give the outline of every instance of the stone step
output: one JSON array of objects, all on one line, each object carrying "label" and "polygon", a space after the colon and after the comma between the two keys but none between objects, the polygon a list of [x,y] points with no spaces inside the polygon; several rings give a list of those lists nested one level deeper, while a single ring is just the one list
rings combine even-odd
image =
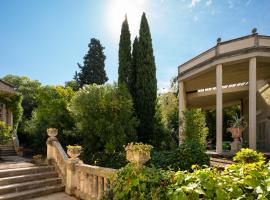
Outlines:
[{"label": "stone step", "polygon": [[45,172],[54,172],[54,167],[52,166],[39,166],[35,167],[27,167],[21,168],[5,169],[0,170],[0,178],[14,176],[24,175],[31,174],[35,174]]},{"label": "stone step", "polygon": [[24,191],[22,192],[18,192],[2,195],[0,195],[0,200],[23,200],[31,198],[37,197],[54,193],[64,191],[64,187],[62,184],[58,184],[60,185],[46,186],[44,187],[31,190]]},{"label": "stone step", "polygon": [[12,184],[10,185],[0,186],[0,195],[1,195],[9,193],[22,192],[27,190],[31,190],[43,187],[48,186],[58,185],[61,184],[61,179],[59,178],[48,178],[50,179],[46,179],[35,181],[20,183]]},{"label": "stone step", "polygon": [[[39,180],[48,178],[52,178],[57,177],[57,173],[54,171],[50,172],[47,172],[34,174],[20,175],[16,176],[12,176],[1,178],[0,179],[0,186],[2,186],[12,184],[26,182]],[[1,197],[0,199],[1,200]]]}]

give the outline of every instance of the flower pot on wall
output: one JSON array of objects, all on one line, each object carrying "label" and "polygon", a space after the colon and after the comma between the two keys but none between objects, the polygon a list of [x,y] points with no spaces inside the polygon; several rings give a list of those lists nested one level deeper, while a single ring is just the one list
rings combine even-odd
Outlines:
[{"label": "flower pot on wall", "polygon": [[71,148],[67,150],[67,154],[68,154],[70,158],[75,159],[79,157],[81,153],[81,149],[77,148]]},{"label": "flower pot on wall", "polygon": [[141,143],[130,143],[126,146],[125,151],[126,149],[126,158],[129,162],[134,164],[138,166],[139,167],[143,166],[149,159],[150,161],[151,155],[151,151],[153,147],[150,145],[145,144]]}]

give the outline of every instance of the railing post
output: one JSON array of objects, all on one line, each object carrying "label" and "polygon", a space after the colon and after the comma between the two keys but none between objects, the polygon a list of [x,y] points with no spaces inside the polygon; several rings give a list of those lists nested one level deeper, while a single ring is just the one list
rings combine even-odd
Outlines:
[{"label": "railing post", "polygon": [[49,137],[47,140],[46,145],[47,143],[47,163],[51,164],[54,159],[54,150],[53,143],[54,141],[58,141],[56,137],[58,133],[58,130],[54,128],[48,128],[47,131],[47,133]]},{"label": "railing post", "polygon": [[[79,165],[83,164],[83,162],[78,158],[79,154],[75,156],[71,155],[69,151],[68,150],[68,155],[71,157],[67,160],[66,167],[67,165],[66,172],[66,188],[65,190],[67,194],[77,196],[78,194],[76,193],[81,192],[76,190],[80,188],[79,183],[80,184],[78,181],[80,177],[79,176],[80,173],[79,173],[78,169]],[[77,187],[78,185],[79,187]]]}]

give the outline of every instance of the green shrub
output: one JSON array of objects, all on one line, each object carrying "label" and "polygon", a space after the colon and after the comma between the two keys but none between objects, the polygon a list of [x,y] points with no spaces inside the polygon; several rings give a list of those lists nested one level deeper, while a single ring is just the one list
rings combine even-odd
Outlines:
[{"label": "green shrub", "polygon": [[112,199],[123,200],[143,200],[162,199],[167,200],[166,193],[166,187],[171,183],[174,172],[161,170],[153,167],[146,167],[144,166],[140,168],[132,164],[128,164],[117,172],[113,178],[112,184],[113,190]]},{"label": "green shrub", "polygon": [[5,123],[6,122],[0,121],[0,144],[4,144],[6,143],[12,139],[12,127]]},{"label": "green shrub", "polygon": [[205,116],[201,109],[190,109],[185,111],[184,112],[184,119],[182,119],[184,124],[184,140],[187,141],[189,140],[196,141],[203,146],[205,146],[206,142],[206,138],[208,133],[208,129],[206,126],[206,121]]},{"label": "green shrub", "polygon": [[95,152],[91,154],[85,155],[82,152],[82,157],[84,157],[84,162],[94,165],[111,168],[118,169],[125,166],[128,163],[126,159],[126,155],[125,152],[106,152],[102,151],[104,152]]},{"label": "green shrub", "polygon": [[126,88],[115,85],[96,85],[95,84],[86,86],[78,91],[72,99],[69,108],[75,119],[77,129],[83,139],[81,145],[83,146],[84,152],[83,160],[89,160],[91,155],[96,152],[105,152],[107,153],[120,152],[124,150],[123,146],[127,143],[136,140],[136,127],[138,123],[134,116],[132,99]]},{"label": "green shrub", "polygon": [[265,161],[265,158],[263,154],[261,153],[259,153],[251,149],[246,148],[242,148],[239,152],[237,152],[236,156],[232,159],[236,162],[241,163],[253,163],[258,162]]},{"label": "green shrub", "polygon": [[198,145],[197,141],[195,141],[189,140],[191,141],[187,141],[178,148],[174,150],[168,151],[162,151],[160,152],[154,151],[150,163],[159,168],[166,169],[171,169],[176,171],[180,169],[183,170],[191,170],[192,165],[197,165],[201,166],[210,164],[210,160],[208,155],[205,152],[205,148],[200,145]]},{"label": "green shrub", "polygon": [[193,171],[180,171],[174,172],[170,171],[166,171],[152,167],[147,167],[137,168],[133,165],[129,164],[125,167],[119,170],[113,178],[112,182],[113,190],[109,199],[136,199],[145,200],[156,199],[165,200],[169,199],[176,200],[188,200],[211,199],[220,200],[241,199],[245,199],[249,200],[258,199],[266,200],[270,199],[270,164],[265,164],[261,161],[256,163],[242,164],[236,164],[230,165],[225,171],[219,171],[215,168],[201,168],[197,166],[193,166]]}]

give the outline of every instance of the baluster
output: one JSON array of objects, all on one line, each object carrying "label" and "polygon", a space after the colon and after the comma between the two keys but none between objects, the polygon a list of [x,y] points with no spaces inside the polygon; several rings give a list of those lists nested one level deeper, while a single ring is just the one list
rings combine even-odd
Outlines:
[{"label": "baluster", "polygon": [[98,199],[101,199],[102,195],[103,197],[104,187],[104,178],[102,177],[98,177]]},{"label": "baluster", "polygon": [[92,174],[89,174],[88,182],[89,184],[89,197],[92,197],[93,195],[93,180],[94,178]]},{"label": "baluster", "polygon": [[84,184],[85,180],[84,179],[84,175],[83,171],[80,171],[79,176],[79,190],[77,191],[79,196],[83,199],[84,199],[85,193],[84,195],[84,190],[83,190],[85,183]]},{"label": "baluster", "polygon": [[95,198],[97,198],[98,194],[98,178],[95,174],[93,177],[93,193],[92,194],[94,195],[91,195]]},{"label": "baluster", "polygon": [[108,178],[104,178],[104,192],[107,193],[105,192],[109,191],[110,187],[109,189],[109,179]]}]

